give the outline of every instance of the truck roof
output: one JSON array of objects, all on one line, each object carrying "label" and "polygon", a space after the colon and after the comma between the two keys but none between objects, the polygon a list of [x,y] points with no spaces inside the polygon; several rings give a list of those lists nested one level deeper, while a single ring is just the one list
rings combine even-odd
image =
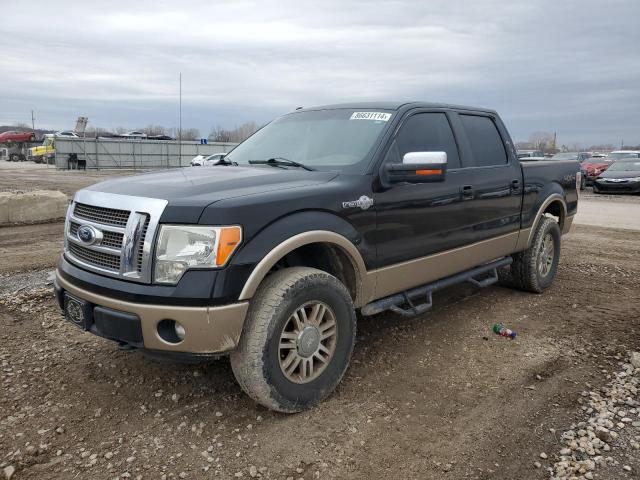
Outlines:
[{"label": "truck roof", "polygon": [[479,111],[494,114],[496,114],[495,110],[484,108],[458,105],[442,103],[415,101],[368,101],[364,102],[359,102],[324,105],[305,108],[301,108],[295,111],[307,111],[337,109],[372,109],[395,110],[414,108],[438,108]]}]

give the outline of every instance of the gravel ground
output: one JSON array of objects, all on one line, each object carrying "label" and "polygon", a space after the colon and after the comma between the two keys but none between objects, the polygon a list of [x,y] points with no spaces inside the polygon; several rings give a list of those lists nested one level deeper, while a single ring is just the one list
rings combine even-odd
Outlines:
[{"label": "gravel ground", "polygon": [[[269,412],[250,401],[234,382],[227,359],[195,366],[155,362],[135,352],[122,352],[111,342],[85,334],[61,319],[49,288],[29,289],[0,297],[1,384],[0,397],[0,469],[13,469],[15,479],[80,478],[347,478],[547,479],[566,446],[561,434],[589,420],[583,391],[598,392],[613,379],[630,351],[640,350],[640,261],[636,255],[640,233],[578,226],[565,240],[559,275],[553,287],[543,295],[531,295],[496,286],[481,291],[464,285],[437,294],[434,311],[410,321],[388,314],[361,320],[352,366],[335,394],[313,411],[289,416]],[[632,479],[640,469],[640,454],[631,444],[640,429],[630,423],[606,453],[615,460],[595,468],[596,479]],[[491,325],[500,321],[519,332],[514,342],[491,334]]]},{"label": "gravel ground", "polygon": [[99,181],[114,177],[134,174],[134,171],[122,170],[109,170],[67,171],[57,170],[52,166],[27,162],[14,162],[0,161],[0,192],[17,190],[28,191],[40,189],[51,190],[59,190],[71,197],[78,189],[91,185]]},{"label": "gravel ground", "polygon": [[[591,467],[570,478],[637,479],[640,466],[637,390],[639,370],[630,366],[630,352],[640,351],[640,232],[576,225],[564,241],[558,279],[544,295],[532,295],[496,286],[481,290],[461,285],[435,294],[435,308],[427,314],[410,320],[387,314],[361,319],[352,365],[337,392],[314,410],[296,415],[276,414],[253,404],[235,384],[227,359],[196,365],[160,363],[133,352],[120,351],[114,343],[84,333],[61,319],[47,280],[62,247],[62,224],[0,228],[0,477],[17,479],[214,478],[340,479],[381,478],[432,479],[525,479],[562,478],[572,467]],[[104,177],[72,172],[27,176],[21,185],[17,172],[8,180],[2,171],[0,181],[18,188],[49,188],[58,181],[66,194]],[[490,327],[500,321],[519,333],[514,342],[494,335]],[[594,198],[587,192],[585,200],[639,204],[640,197]],[[605,427],[612,438],[604,436],[597,427]]]}]

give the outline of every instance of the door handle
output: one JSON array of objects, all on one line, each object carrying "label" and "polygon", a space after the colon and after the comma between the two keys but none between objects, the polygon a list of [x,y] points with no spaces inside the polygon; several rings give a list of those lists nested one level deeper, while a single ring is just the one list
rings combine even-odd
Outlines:
[{"label": "door handle", "polygon": [[461,187],[462,199],[465,200],[470,200],[474,198],[474,193],[473,186],[471,185],[464,185]]},{"label": "door handle", "polygon": [[521,183],[519,179],[513,179],[511,183],[511,189],[515,191],[519,190],[521,185]]}]

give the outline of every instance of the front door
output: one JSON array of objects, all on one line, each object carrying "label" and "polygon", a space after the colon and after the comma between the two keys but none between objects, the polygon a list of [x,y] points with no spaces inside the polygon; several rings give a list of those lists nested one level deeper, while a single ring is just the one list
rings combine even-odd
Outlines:
[{"label": "front door", "polygon": [[420,111],[407,117],[403,122],[385,158],[384,163],[400,163],[407,152],[442,151],[447,152],[447,171],[444,181],[431,183],[394,183],[386,190],[374,194],[377,217],[376,247],[378,268],[413,260],[463,245],[468,242],[471,234],[469,213],[465,207],[462,191],[464,185],[471,184],[472,172],[461,168],[460,157],[447,112],[442,111]]}]

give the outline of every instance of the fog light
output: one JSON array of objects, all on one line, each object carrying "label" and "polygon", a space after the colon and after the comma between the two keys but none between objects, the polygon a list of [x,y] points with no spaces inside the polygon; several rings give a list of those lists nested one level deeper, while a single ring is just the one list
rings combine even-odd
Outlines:
[{"label": "fog light", "polygon": [[178,322],[174,322],[175,324],[174,326],[175,332],[180,341],[184,340],[185,334],[185,330],[183,326],[179,323]]},{"label": "fog light", "polygon": [[157,331],[160,338],[168,343],[175,344],[179,343],[184,340],[185,336],[185,328],[178,322],[174,320],[168,319],[164,319],[159,322],[157,326]]}]

